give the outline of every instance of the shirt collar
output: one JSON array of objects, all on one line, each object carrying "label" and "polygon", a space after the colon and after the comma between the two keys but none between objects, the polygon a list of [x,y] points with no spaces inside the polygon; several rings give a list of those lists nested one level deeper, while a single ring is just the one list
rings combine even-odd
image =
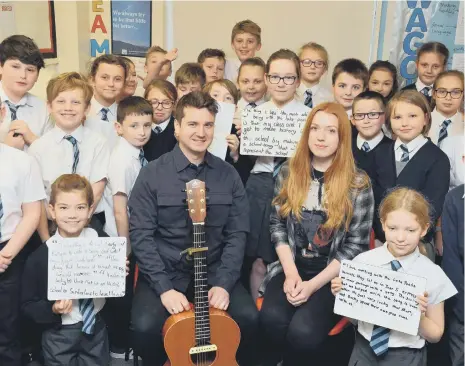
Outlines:
[{"label": "shirt collar", "polygon": [[[21,100],[17,103],[11,102],[17,106],[19,105],[23,106],[24,105],[32,106],[30,100],[29,95],[31,94],[27,93],[21,98]],[[1,81],[0,82],[0,92],[1,102],[10,101],[10,99],[7,95],[3,88]]]},{"label": "shirt collar", "polygon": [[[251,102],[246,101],[243,97],[239,100],[238,105],[238,107],[242,109],[247,108],[248,106]],[[258,106],[264,103],[265,103],[265,96],[264,96],[259,100],[254,103]]]},{"label": "shirt collar", "polygon": [[65,136],[71,135],[72,136],[80,143],[82,142],[83,134],[83,127],[82,125],[80,126],[70,134],[65,132],[57,126],[55,124],[55,126],[52,130],[54,140],[57,144],[61,142]]},{"label": "shirt collar", "polygon": [[274,108],[281,110],[285,112],[292,112],[294,108],[293,107],[297,104],[303,104],[296,101],[298,100],[295,99],[290,100],[288,103],[281,107],[276,106],[276,105],[272,100],[268,101],[274,106]]},{"label": "shirt collar", "polygon": [[398,138],[397,138],[395,143],[394,150],[397,150],[402,144],[406,145],[407,148],[409,153],[410,153],[418,148],[426,139],[424,136],[420,134],[419,136],[418,136],[407,144],[405,144]]},{"label": "shirt collar", "polygon": [[431,88],[430,89],[428,94],[431,96],[432,94],[432,89],[433,85],[426,85],[418,78],[415,84],[417,91],[421,92],[425,87]]},{"label": "shirt collar", "polygon": [[445,120],[449,120],[453,121],[458,117],[459,113],[458,110],[453,116],[449,117],[446,117],[442,115],[443,114],[436,109],[438,108],[435,108],[432,112],[432,119],[436,119],[435,117],[437,117],[437,120],[441,123],[438,124],[441,125]]},{"label": "shirt collar", "polygon": [[122,146],[121,147],[127,151],[129,155],[137,159],[139,159],[139,157],[141,149],[133,146],[123,137],[119,137],[119,139],[118,144]]},{"label": "shirt collar", "polygon": [[116,119],[117,105],[117,103],[116,102],[111,105],[112,106],[106,107],[105,107],[98,102],[95,98],[96,97],[92,97],[91,104],[94,110],[95,114],[99,114],[102,108],[107,108],[112,116]]},{"label": "shirt collar", "polygon": [[357,134],[357,146],[360,150],[361,149],[364,142],[367,142],[370,148],[370,150],[374,149],[381,141],[383,139],[384,135],[382,131],[380,131],[375,137],[370,140],[366,140],[359,134]]},{"label": "shirt collar", "polygon": [[168,119],[158,124],[152,124],[152,130],[154,131],[157,126],[161,128],[162,132],[165,130],[171,120],[171,115]]},{"label": "shirt collar", "polygon": [[[191,163],[184,154],[180,148],[178,142],[172,151],[177,172],[179,173],[190,165],[191,165]],[[214,168],[215,164],[215,160],[212,154],[207,151],[205,155],[203,163],[206,163],[209,167]]]},{"label": "shirt collar", "polygon": [[413,252],[405,256],[397,258],[393,256],[391,252],[388,249],[388,245],[386,241],[380,249],[380,254],[381,255],[377,256],[376,263],[372,263],[375,265],[380,265],[387,264],[394,260],[399,261],[404,269],[404,270],[408,270],[419,257],[421,254],[419,250],[418,245]]}]

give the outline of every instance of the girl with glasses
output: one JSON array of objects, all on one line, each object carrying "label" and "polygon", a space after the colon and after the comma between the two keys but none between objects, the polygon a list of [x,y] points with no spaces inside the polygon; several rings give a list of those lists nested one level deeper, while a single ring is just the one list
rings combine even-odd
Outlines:
[{"label": "girl with glasses", "polygon": [[150,139],[144,147],[144,151],[145,157],[149,162],[172,150],[176,144],[177,140],[174,134],[174,118],[173,113],[178,95],[175,86],[167,80],[158,79],[149,84],[145,91],[144,98],[152,104],[153,112],[153,120],[152,131]]}]

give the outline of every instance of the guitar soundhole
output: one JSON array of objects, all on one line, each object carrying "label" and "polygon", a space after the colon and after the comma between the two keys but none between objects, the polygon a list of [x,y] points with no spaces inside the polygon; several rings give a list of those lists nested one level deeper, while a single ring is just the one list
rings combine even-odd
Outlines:
[{"label": "guitar soundhole", "polygon": [[208,352],[204,352],[197,354],[191,355],[191,359],[195,366],[208,366],[212,364],[216,358],[217,351],[210,351]]}]

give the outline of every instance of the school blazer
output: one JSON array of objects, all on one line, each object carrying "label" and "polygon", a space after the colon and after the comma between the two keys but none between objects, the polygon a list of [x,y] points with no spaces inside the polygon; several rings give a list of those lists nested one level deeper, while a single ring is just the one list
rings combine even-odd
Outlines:
[{"label": "school blazer", "polygon": [[353,138],[352,147],[353,157],[358,168],[363,170],[367,173],[372,181],[374,177],[371,174],[374,169],[373,168],[375,157],[376,151],[384,145],[389,144],[393,141],[385,135],[376,147],[368,152],[364,152],[357,147],[357,141],[356,136]]},{"label": "school blazer", "polygon": [[[395,142],[392,141],[379,147],[375,152],[373,168],[369,174],[372,178],[374,196],[376,208],[375,212],[374,227],[376,237],[384,242],[385,238],[381,225],[378,210],[380,204],[382,200],[391,189],[395,187],[407,187],[416,190],[421,193],[427,198],[431,205],[433,210],[433,227],[435,221],[441,216],[444,200],[449,188],[450,173],[450,165],[449,160],[446,154],[429,140],[416,152],[397,178],[396,171],[396,165],[394,148]],[[432,239],[433,232],[431,229],[425,240]]]},{"label": "school blazer", "polygon": [[[416,85],[417,84],[414,83],[410,84],[402,88],[401,90],[418,90],[416,89]],[[430,105],[431,105],[432,99],[432,97],[430,96],[425,96],[427,99]]]},{"label": "school blazer", "polygon": [[178,143],[174,135],[174,117],[172,116],[166,128],[158,135],[151,131],[151,136],[149,140],[143,148],[144,152],[144,155],[148,162],[158,159],[162,155],[173,150],[174,146]]}]

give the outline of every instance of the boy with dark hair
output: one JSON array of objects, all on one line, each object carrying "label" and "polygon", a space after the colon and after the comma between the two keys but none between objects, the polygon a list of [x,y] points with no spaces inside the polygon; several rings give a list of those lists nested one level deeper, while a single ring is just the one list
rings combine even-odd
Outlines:
[{"label": "boy with dark hair", "polygon": [[217,80],[223,79],[226,59],[225,58],[225,54],[222,50],[216,49],[205,49],[199,54],[197,62],[200,64],[206,75],[206,83]]},{"label": "boy with dark hair", "polygon": [[183,96],[191,92],[196,91],[200,91],[206,83],[206,75],[204,71],[201,66],[197,63],[185,63],[176,71],[175,78],[175,84],[177,91],[178,97],[178,101]]}]

